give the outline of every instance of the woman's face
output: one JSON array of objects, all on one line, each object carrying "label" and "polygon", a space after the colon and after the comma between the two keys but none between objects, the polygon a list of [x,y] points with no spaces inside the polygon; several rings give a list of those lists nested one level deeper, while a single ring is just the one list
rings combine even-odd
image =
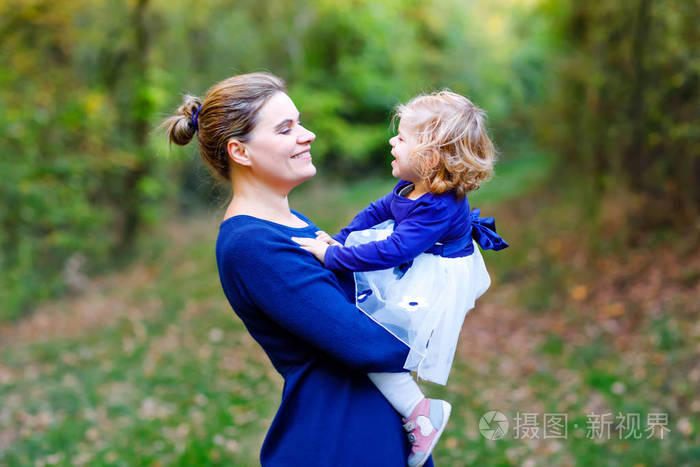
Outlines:
[{"label": "woman's face", "polygon": [[310,145],[315,139],[315,134],[301,125],[299,112],[290,97],[286,93],[278,92],[271,97],[263,106],[259,112],[257,125],[251,134],[251,139],[245,145],[250,161],[250,167],[256,178],[272,188],[286,193],[296,186],[315,175],[316,169],[312,163],[312,157],[310,151]]}]

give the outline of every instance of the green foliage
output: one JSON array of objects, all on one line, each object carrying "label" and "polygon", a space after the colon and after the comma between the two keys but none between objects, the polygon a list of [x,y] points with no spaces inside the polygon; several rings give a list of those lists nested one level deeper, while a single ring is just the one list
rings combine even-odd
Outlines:
[{"label": "green foliage", "polygon": [[179,104],[182,92],[204,95],[206,87],[233,74],[266,69],[285,78],[305,122],[317,135],[313,156],[323,168],[346,178],[386,174],[392,108],[418,93],[446,87],[465,93],[489,111],[496,140],[502,135],[526,134],[518,109],[540,98],[541,63],[547,47],[536,44],[523,50],[517,44],[546,30],[544,21],[532,21],[534,8],[513,2],[464,2],[435,0],[429,2],[379,1],[319,1],[300,4],[270,0],[243,1],[205,0],[193,9],[191,4],[154,0],[93,2],[85,0],[59,2],[11,0],[0,5],[0,34],[3,38],[0,60],[0,131],[3,137],[0,231],[0,320],[18,316],[38,301],[67,289],[69,260],[82,257],[89,272],[127,258],[143,227],[158,220],[174,198],[189,206],[210,182],[190,173],[194,164],[181,156],[194,151],[172,150],[177,157],[170,157],[162,135],[152,129]]},{"label": "green foliage", "polygon": [[634,210],[632,218],[640,228],[671,222],[679,225],[696,220],[700,204],[700,155],[698,143],[700,139],[700,122],[697,111],[700,74],[696,52],[700,39],[696,23],[697,3],[679,0],[615,2],[547,2],[547,14],[558,23],[563,44],[556,68],[559,72],[558,91],[551,94],[551,105],[542,108],[539,128],[544,140],[563,156],[562,167],[568,166],[592,185],[599,195],[620,186],[642,196],[643,200]]},{"label": "green foliage", "polygon": [[147,138],[151,117],[159,97],[157,89],[149,85],[140,41],[135,36],[144,29],[136,6],[133,10],[115,1],[107,13],[104,6],[81,2],[4,2],[0,31],[6,44],[0,52],[0,105],[11,110],[0,115],[0,131],[4,136],[0,173],[4,174],[0,192],[1,257],[0,296],[0,320],[15,317],[33,303],[66,288],[65,270],[71,258],[89,258],[89,268],[101,267],[117,254],[123,255],[133,240],[136,226],[147,216],[153,203],[162,199],[164,179],[151,176],[150,160],[152,156]]},{"label": "green foliage", "polygon": [[[82,257],[89,272],[127,260],[142,231],[170,212],[173,201],[186,208],[225,199],[226,190],[213,194],[191,147],[169,150],[156,126],[179,105],[183,92],[203,96],[209,85],[234,74],[266,69],[285,78],[305,124],[317,134],[313,154],[320,169],[343,179],[387,176],[391,115],[396,105],[419,93],[446,87],[465,94],[489,113],[491,131],[503,162],[519,174],[513,187],[502,186],[492,199],[510,196],[521,185],[536,183],[553,166],[558,174],[572,173],[587,190],[581,202],[590,203],[592,220],[599,212],[594,199],[615,185],[642,194],[646,202],[632,202],[639,225],[665,222],[672,212],[681,224],[695,218],[699,203],[697,98],[699,73],[693,45],[699,43],[692,2],[673,0],[584,4],[546,0],[456,1],[345,0],[296,3],[276,0],[204,0],[197,5],[161,0],[110,1],[71,0],[58,2],[10,0],[0,4],[0,94],[2,143],[0,198],[0,320],[19,316],[36,302],[76,286],[66,285],[70,260]],[[533,290],[532,306],[548,306],[541,293]],[[533,132],[547,147],[546,152],[532,143]],[[558,274],[542,262],[542,274]]]}]

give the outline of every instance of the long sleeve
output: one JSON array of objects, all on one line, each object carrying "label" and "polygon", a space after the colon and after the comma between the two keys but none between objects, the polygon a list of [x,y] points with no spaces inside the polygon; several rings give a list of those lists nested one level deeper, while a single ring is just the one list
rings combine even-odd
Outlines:
[{"label": "long sleeve", "polygon": [[[333,273],[320,265],[311,254],[303,250],[286,235],[248,229],[240,232],[232,239],[221,246],[220,261],[222,280],[234,280],[236,290],[244,291],[245,299],[250,308],[260,310],[276,324],[322,353],[331,356],[349,367],[366,372],[382,371],[391,372],[402,371],[408,348],[358,310],[346,298]],[[265,332],[270,327],[268,322],[260,328]],[[305,236],[314,236],[312,227]]]},{"label": "long sleeve", "polygon": [[330,246],[326,251],[324,262],[327,268],[338,271],[365,271],[385,269],[398,266],[415,258],[433,245],[449,230],[454,209],[443,203],[431,203],[427,204],[417,203],[411,214],[394,226],[394,231],[384,240],[378,241],[350,247]]},{"label": "long sleeve", "polygon": [[390,193],[371,203],[356,215],[350,223],[337,234],[332,237],[340,243],[344,243],[350,233],[354,231],[366,229],[385,221],[393,218],[390,207],[392,197],[394,193]]}]

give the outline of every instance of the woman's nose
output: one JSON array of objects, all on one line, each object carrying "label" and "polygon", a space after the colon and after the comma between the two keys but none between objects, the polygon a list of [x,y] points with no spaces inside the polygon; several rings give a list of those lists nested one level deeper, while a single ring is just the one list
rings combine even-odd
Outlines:
[{"label": "woman's nose", "polygon": [[302,143],[310,143],[314,141],[316,137],[316,135],[311,131],[305,128],[303,128],[303,132],[300,134],[299,138],[299,142]]},{"label": "woman's nose", "polygon": [[392,147],[396,145],[395,144],[396,136],[394,136],[389,139],[389,143]]}]

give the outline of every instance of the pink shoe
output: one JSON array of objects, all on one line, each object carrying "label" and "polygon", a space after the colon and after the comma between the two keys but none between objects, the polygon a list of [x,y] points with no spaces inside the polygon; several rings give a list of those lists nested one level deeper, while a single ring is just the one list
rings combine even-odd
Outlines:
[{"label": "pink shoe", "polygon": [[409,433],[408,438],[412,445],[411,454],[409,455],[407,463],[409,467],[420,467],[426,462],[445,428],[451,411],[451,406],[447,401],[423,398],[414,409],[408,418],[403,419],[404,424],[403,427]]}]

